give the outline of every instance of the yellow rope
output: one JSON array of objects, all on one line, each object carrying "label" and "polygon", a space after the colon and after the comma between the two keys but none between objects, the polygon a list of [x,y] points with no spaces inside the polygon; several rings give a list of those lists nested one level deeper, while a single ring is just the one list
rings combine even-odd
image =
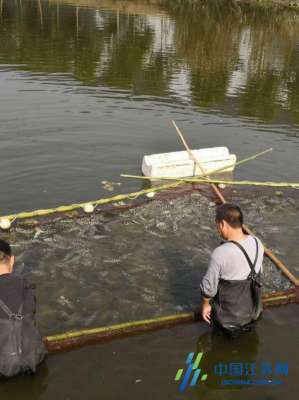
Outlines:
[{"label": "yellow rope", "polygon": [[[195,318],[194,312],[187,312],[151,319],[128,322],[107,326],[81,330],[77,331],[72,331],[60,334],[43,337],[46,342],[54,342],[86,336],[98,334],[109,334],[113,335],[113,332],[125,331],[127,329],[137,328],[142,326],[145,327],[158,324],[165,324],[173,322],[180,320],[191,320]],[[283,293],[282,291],[280,296],[277,296],[275,292],[270,295],[263,297],[263,302],[264,306],[268,306],[270,304],[274,302],[286,300],[290,300],[296,297],[296,293]]]},{"label": "yellow rope", "polygon": [[102,205],[114,202],[116,203],[123,200],[130,199],[135,199],[140,196],[148,193],[157,192],[174,188],[184,183],[185,182],[175,182],[173,183],[147,189],[140,191],[127,194],[121,194],[117,195],[107,198],[103,198],[96,200],[91,201],[87,201],[83,203],[73,204],[64,206],[60,206],[55,208],[43,209],[27,212],[22,212],[17,214],[13,214],[4,216],[0,216],[0,219],[7,219],[11,221],[18,219],[25,219],[42,216],[50,215],[56,213],[61,213],[73,211],[77,209],[83,208],[87,204],[98,205]]},{"label": "yellow rope", "polygon": [[[73,211],[77,209],[84,208],[88,204],[92,204],[93,206],[102,205],[109,203],[117,202],[129,199],[135,199],[140,196],[155,192],[171,189],[183,184],[187,181],[183,180],[177,180],[176,178],[174,183],[170,183],[160,186],[151,188],[136,192],[125,194],[116,195],[112,197],[108,198],[104,198],[92,201],[87,201],[83,203],[74,204],[52,208],[47,209],[43,209],[27,212],[23,212],[4,216],[0,216],[0,221],[5,220],[11,223],[12,222],[17,219],[27,219],[35,217],[45,216],[57,213],[63,213]],[[214,170],[204,176],[209,176],[224,171],[230,167],[240,165],[256,158],[273,150],[270,148],[254,155],[241,160],[234,164],[233,164]]]},{"label": "yellow rope", "polygon": [[211,176],[221,172],[225,172],[229,168],[238,166],[253,160],[269,152],[273,151],[273,148],[268,148],[268,149],[243,159],[235,163],[232,163],[223,167],[216,169],[202,175],[202,178]]},{"label": "yellow rope", "polygon": [[121,177],[127,178],[147,180],[172,180],[180,182],[193,183],[201,183],[208,184],[212,183],[221,184],[232,185],[264,186],[283,188],[292,188],[299,189],[299,183],[283,182],[274,182],[244,181],[226,180],[216,179],[209,179],[209,181],[203,178],[184,178],[162,177],[164,178],[156,177],[149,177],[134,175],[121,174]]},{"label": "yellow rope", "polygon": [[193,311],[189,313],[182,313],[169,316],[154,318],[156,319],[150,319],[123,323],[114,325],[82,330],[80,331],[76,331],[50,336],[45,337],[45,340],[49,342],[54,341],[60,341],[65,339],[69,339],[77,337],[110,332],[117,331],[140,326],[147,326],[158,323],[165,323],[185,318],[189,318],[191,319],[194,315]]}]

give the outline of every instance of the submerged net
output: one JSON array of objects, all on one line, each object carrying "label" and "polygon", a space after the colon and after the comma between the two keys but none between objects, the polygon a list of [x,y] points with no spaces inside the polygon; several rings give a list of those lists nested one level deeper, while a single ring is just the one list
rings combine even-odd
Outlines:
[{"label": "submerged net", "polygon": [[[199,283],[206,269],[209,256],[213,248],[219,244],[219,238],[214,227],[214,204],[198,192],[180,197],[156,200],[121,213],[113,214],[101,213],[77,219],[64,218],[37,226],[25,227],[17,226],[4,236],[12,243],[16,257],[16,271],[37,285],[38,309],[38,320],[43,334],[49,334],[71,330],[161,316],[198,308],[200,300]],[[246,222],[267,245],[274,248],[277,254],[288,263],[295,257],[291,250],[292,246],[288,239],[298,237],[299,227],[295,222],[298,217],[297,203],[294,199],[277,197],[271,199],[269,195],[245,196],[243,191],[242,198],[237,199],[245,211]],[[265,259],[263,280],[265,292],[287,289],[291,286],[289,282],[268,259]]]}]

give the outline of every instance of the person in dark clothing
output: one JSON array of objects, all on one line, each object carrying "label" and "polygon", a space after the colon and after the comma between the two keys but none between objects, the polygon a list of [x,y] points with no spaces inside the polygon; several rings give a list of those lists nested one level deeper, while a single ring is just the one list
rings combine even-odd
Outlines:
[{"label": "person in dark clothing", "polygon": [[[24,279],[12,273],[14,264],[14,256],[11,254],[10,245],[0,239],[0,298],[10,309],[13,313],[17,313],[22,301],[23,303],[23,312],[30,315],[34,320],[36,309],[36,303],[34,291],[34,288],[24,281]],[[4,318],[8,315],[0,308],[0,318]]]},{"label": "person in dark clothing", "polygon": [[247,331],[251,329],[261,314],[262,309],[261,302],[261,291],[260,276],[262,271],[262,267],[264,250],[262,243],[258,238],[245,234],[243,230],[243,213],[237,205],[227,203],[218,207],[216,213],[216,223],[218,231],[224,242],[214,250],[211,256],[207,272],[203,278],[200,286],[203,299],[202,308],[202,316],[205,321],[212,324],[217,329],[232,335],[238,334],[243,331]]},{"label": "person in dark clothing", "polygon": [[46,351],[41,338],[37,330],[35,321],[36,303],[34,290],[33,286],[17,275],[13,274],[14,258],[10,245],[6,242],[0,239],[0,377],[8,377],[27,372],[35,372],[36,367],[45,357]]}]

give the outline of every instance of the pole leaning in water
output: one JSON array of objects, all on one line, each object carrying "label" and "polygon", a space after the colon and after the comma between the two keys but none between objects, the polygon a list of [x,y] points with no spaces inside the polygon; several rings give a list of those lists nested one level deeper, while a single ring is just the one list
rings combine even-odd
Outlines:
[{"label": "pole leaning in water", "polygon": [[[264,250],[266,255],[282,272],[294,285],[299,286],[299,281],[289,270],[286,266],[271,250],[264,246]],[[203,167],[199,160],[194,155],[188,145],[181,131],[178,127],[174,120],[171,121],[177,133],[188,153],[190,157],[200,169],[203,175],[205,172]],[[211,183],[211,186],[215,193],[218,198],[223,205],[227,202],[224,197],[218,188],[215,184]],[[246,225],[242,225],[244,230],[248,234],[253,235],[253,233]],[[207,182],[209,181],[209,177],[207,177]]]},{"label": "pole leaning in water", "polygon": [[[177,325],[203,321],[198,311],[192,311],[188,312],[152,319],[129,322],[109,326],[86,329],[78,331],[68,332],[56,335],[48,336],[43,338],[45,344],[49,352],[52,353],[70,350],[81,346],[104,342],[104,341],[131,336],[139,334],[153,332],[161,329],[170,328]],[[264,307],[273,307],[295,303],[299,303],[299,287],[280,292],[271,293],[263,295],[263,303]]]}]

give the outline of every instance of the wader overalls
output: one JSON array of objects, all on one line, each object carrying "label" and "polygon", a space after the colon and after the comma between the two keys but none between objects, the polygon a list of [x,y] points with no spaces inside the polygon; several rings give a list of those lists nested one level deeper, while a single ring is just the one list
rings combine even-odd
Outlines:
[{"label": "wader overalls", "polygon": [[21,304],[17,313],[13,313],[5,303],[0,298],[0,307],[7,316],[0,318],[0,377],[5,378],[28,372],[34,373],[38,364],[45,358],[47,352],[40,335],[35,325],[35,321],[32,315],[23,313],[23,304]]},{"label": "wader overalls", "polygon": [[254,262],[251,261],[246,251],[238,242],[230,241],[240,249],[246,258],[247,261],[250,268],[250,272],[246,280],[228,280],[220,279],[217,293],[213,300],[212,307],[212,318],[214,325],[222,328],[229,333],[250,330],[262,312],[262,305],[261,290],[260,273],[255,273],[255,268],[258,257],[258,240],[254,237],[256,244],[256,254]]}]

